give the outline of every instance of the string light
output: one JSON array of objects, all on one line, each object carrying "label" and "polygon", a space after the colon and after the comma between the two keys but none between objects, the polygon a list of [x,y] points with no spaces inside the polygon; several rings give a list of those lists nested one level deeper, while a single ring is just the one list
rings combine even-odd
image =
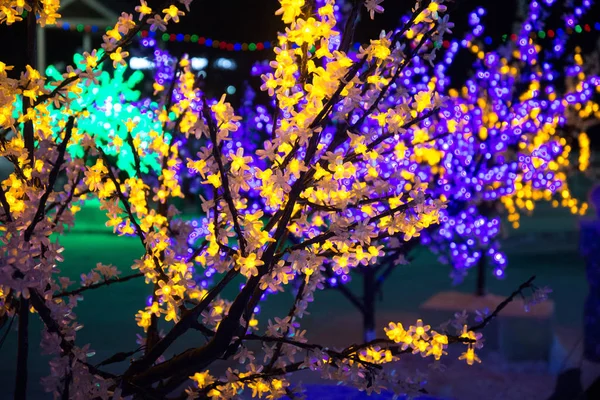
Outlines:
[{"label": "string light", "polygon": [[[258,42],[231,42],[223,40],[218,40],[204,37],[197,34],[169,34],[165,33],[161,34],[146,30],[142,30],[137,35],[143,38],[153,38],[162,40],[164,42],[175,42],[196,43],[204,47],[218,49],[226,51],[261,51],[270,49],[275,42],[268,41]],[[557,35],[571,35],[591,32],[593,30],[600,31],[600,22],[594,22],[593,29],[591,24],[577,25],[566,30],[558,29],[556,31],[551,29],[531,32],[530,39],[540,39],[553,38]],[[65,22],[58,22],[57,27],[67,30],[90,33],[96,33],[100,30],[98,26],[80,24],[76,25]],[[500,36],[501,40],[505,42],[509,40],[516,42],[517,38],[517,34],[505,34]],[[488,45],[492,43],[493,39],[488,35],[483,41]],[[447,49],[450,43],[444,40],[443,45]],[[360,43],[355,43],[353,48],[357,49],[360,47]],[[108,27],[105,30],[112,28]]]}]

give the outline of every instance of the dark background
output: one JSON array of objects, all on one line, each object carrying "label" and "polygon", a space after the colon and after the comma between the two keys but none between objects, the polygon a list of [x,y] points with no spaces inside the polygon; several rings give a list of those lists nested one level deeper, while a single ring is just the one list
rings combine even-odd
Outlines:
[{"label": "dark background", "polygon": [[[168,33],[187,33],[230,42],[262,42],[276,39],[276,32],[284,27],[279,16],[274,15],[275,10],[279,8],[279,2],[275,0],[223,0],[219,1],[195,0],[192,4],[190,13],[183,17],[179,24],[169,24]],[[456,27],[454,35],[459,35],[467,28],[466,23],[469,13],[479,6],[485,7],[488,12],[484,19],[486,35],[491,37],[495,43],[500,43],[502,34],[511,33],[516,14],[517,0],[455,0],[453,5],[454,9],[450,16]],[[415,3],[411,0],[387,0],[382,3],[386,12],[377,15],[373,22],[362,7],[362,19],[355,39],[362,43],[375,36],[383,29],[391,29],[398,24],[399,17],[408,11]],[[0,53],[3,61],[20,69],[23,64],[25,37],[25,23],[17,23],[8,28],[3,24],[0,28]],[[50,28],[48,34],[48,65],[71,59],[73,53],[81,48],[81,33]],[[222,55],[260,59],[264,59],[271,55],[271,51],[243,52],[228,52],[227,50],[211,49],[195,44],[174,42],[166,44],[173,53],[186,51],[193,55],[204,55],[215,56]],[[123,11],[135,14],[134,7],[140,3],[135,0],[101,0],[102,4],[118,13]],[[593,23],[600,20],[600,7],[596,4],[581,23]],[[598,31],[589,34],[575,35],[578,42],[584,41],[593,44],[589,37]],[[162,8],[163,1],[149,0],[149,4],[156,11]],[[552,18],[548,23],[548,29],[560,27],[560,19]],[[94,36],[94,48],[101,44],[101,31]],[[554,7],[557,11],[553,17],[559,17],[561,13],[560,7]]]},{"label": "dark background", "polygon": [[[180,23],[169,25],[168,33],[195,33],[201,36],[232,42],[258,42],[276,39],[276,32],[284,27],[279,17],[273,14],[279,7],[279,2],[275,0],[225,0],[217,1],[195,0],[192,4],[190,13],[184,17]],[[497,1],[491,0],[464,0],[457,2],[458,8],[450,18],[459,25],[463,25],[467,14],[478,5],[486,5],[494,17],[489,19],[487,26],[491,34],[510,31],[516,7],[516,0]],[[413,6],[413,1],[395,0],[388,0],[383,3],[386,13],[377,15],[374,21],[370,20],[364,7],[361,24],[361,28],[357,35],[357,39],[362,42],[378,34],[381,29],[395,27],[400,16]],[[80,34],[76,32],[66,32],[53,28],[48,35],[49,50],[48,63],[54,63],[68,59],[81,44]],[[16,23],[8,29],[3,25],[0,31],[3,61],[18,66],[22,64],[23,56],[19,54],[25,43],[25,23]],[[140,3],[135,0],[101,0],[102,4],[117,12],[123,11],[135,14],[134,7]],[[185,50],[192,53],[205,51],[203,46],[174,43],[170,43],[175,50]],[[265,51],[253,53],[243,52],[246,57],[265,58],[269,53]],[[149,0],[148,4],[155,10],[159,9],[163,1]],[[98,46],[101,42],[101,32],[95,36],[94,45]],[[209,53],[229,53],[225,50],[210,50]]]}]

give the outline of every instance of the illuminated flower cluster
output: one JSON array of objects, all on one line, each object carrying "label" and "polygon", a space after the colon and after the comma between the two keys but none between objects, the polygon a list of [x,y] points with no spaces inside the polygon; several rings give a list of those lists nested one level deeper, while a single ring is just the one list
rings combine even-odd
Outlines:
[{"label": "illuminated flower cluster", "polygon": [[[461,40],[444,41],[442,45],[432,48],[440,54],[435,64],[427,57],[416,58],[398,77],[400,85],[392,85],[391,105],[379,108],[386,111],[373,114],[366,132],[384,127],[390,130],[405,121],[391,109],[399,96],[415,96],[417,111],[426,109],[418,101],[436,93],[447,95],[447,99],[437,114],[408,129],[396,129],[396,141],[386,153],[389,168],[382,171],[389,178],[394,170],[402,169],[402,179],[394,180],[395,184],[410,188],[416,178],[429,184],[429,192],[448,202],[448,207],[440,212],[440,223],[424,231],[419,242],[439,255],[439,261],[453,266],[451,274],[456,284],[460,282],[471,267],[484,265],[480,273],[487,273],[488,267],[496,278],[503,278],[508,261],[499,241],[505,215],[514,229],[519,227],[520,214],[533,212],[536,202],[543,200],[568,208],[575,214],[585,214],[587,206],[571,196],[567,179],[575,170],[585,171],[589,164],[589,138],[583,130],[600,117],[597,97],[599,80],[596,69],[585,63],[579,47],[570,58],[566,53],[566,33],[559,29],[545,42],[537,43],[533,34],[539,31],[554,1],[531,1],[528,17],[517,40],[489,51],[483,40],[485,11],[482,7],[469,14],[470,32]],[[363,293],[354,296],[348,287],[340,290],[362,312],[366,339],[375,335],[368,323],[377,311],[359,300],[380,290],[380,283],[394,266],[405,263],[405,256],[417,243],[406,246],[392,237],[386,247],[386,258],[379,258],[380,265],[362,268],[357,271],[364,278]],[[467,53],[475,55],[470,74],[450,75],[449,66]],[[351,277],[344,269],[332,265],[327,282],[331,288],[350,281]],[[572,28],[590,7],[591,1],[584,1],[564,17],[566,26]],[[411,15],[402,18],[404,24],[411,20]],[[453,26],[441,20],[448,30]],[[573,154],[577,146],[579,151],[577,159]],[[376,280],[367,276],[379,273]]]},{"label": "illuminated flower cluster", "polygon": [[[106,183],[111,158],[126,149],[127,134],[134,133],[133,144],[140,152],[133,160],[119,160],[119,168],[150,172],[149,166],[158,149],[164,149],[162,130],[153,133],[150,127],[156,125],[154,119],[137,120],[131,104],[138,95],[131,90],[140,76],[134,75],[126,80],[120,67],[128,53],[123,50],[134,36],[148,21],[144,18],[138,23],[132,21],[131,15],[122,14],[114,27],[104,37],[103,50],[86,53],[62,74],[50,67],[47,77],[28,64],[17,80],[7,77],[12,67],[0,62],[0,155],[13,166],[9,176],[0,183],[0,211],[2,251],[0,255],[0,292],[1,316],[18,314],[20,318],[29,318],[29,310],[35,310],[44,323],[45,329],[42,333],[42,347],[45,354],[51,355],[51,375],[43,380],[44,387],[58,396],[64,389],[64,377],[71,379],[70,398],[107,398],[109,387],[104,374],[97,375],[95,369],[85,361],[94,354],[87,345],[77,347],[74,341],[81,326],[74,311],[77,301],[69,301],[66,292],[72,282],[64,276],[58,276],[57,264],[63,261],[60,242],[49,236],[64,232],[65,228],[73,226],[76,213],[90,192],[98,192],[98,198],[111,197],[122,188]],[[0,23],[18,23],[24,11],[40,25],[53,24],[58,17],[59,1],[35,1],[35,10],[30,9],[30,1],[2,1],[0,5]],[[120,281],[119,272],[114,267],[99,265],[92,271],[81,275],[82,290]],[[143,212],[149,187],[133,177],[126,194],[132,194],[134,212]],[[180,196],[175,179],[166,172],[161,174],[159,187],[169,195]],[[119,215],[110,199],[103,206],[109,215],[109,222],[117,226]],[[109,59],[118,67],[113,79],[98,68]],[[145,217],[142,226],[160,224],[165,219],[153,216],[156,212],[152,210]],[[135,232],[129,219],[117,228],[120,233]],[[33,43],[36,35],[34,30],[28,40]],[[123,86],[107,88],[110,83]],[[173,168],[167,160],[165,169]],[[140,130],[134,130],[140,122]]]},{"label": "illuminated flower cluster", "polygon": [[[32,10],[31,5],[27,2],[23,0],[2,0],[0,3],[0,24],[4,23],[10,25],[16,22],[22,21],[22,16],[24,11],[31,12]],[[60,6],[59,0],[40,0],[36,2],[35,13],[37,21],[41,26],[52,25],[56,23],[57,19],[61,17],[57,12]]]},{"label": "illuminated flower cluster", "polygon": [[[423,243],[441,254],[441,260],[454,266],[453,276],[457,281],[483,257],[492,266],[495,276],[502,278],[507,261],[497,241],[501,228],[501,217],[504,212],[514,228],[519,226],[520,213],[533,211],[536,201],[544,200],[567,207],[574,213],[584,214],[588,206],[571,197],[566,178],[577,163],[582,171],[589,163],[589,139],[582,132],[586,120],[600,117],[594,94],[600,80],[596,75],[586,73],[580,50],[576,49],[572,62],[564,71],[556,68],[553,60],[565,52],[565,35],[556,35],[550,44],[537,44],[528,36],[538,29],[554,1],[533,1],[518,40],[494,50],[485,50],[482,42],[484,9],[480,8],[468,16],[473,30],[464,39],[444,42],[440,63],[434,65],[425,57],[416,60],[398,77],[405,87],[398,87],[396,96],[414,96],[418,111],[424,108],[417,102],[433,93],[445,94],[447,99],[436,118],[426,119],[422,125],[401,131],[393,152],[405,155],[403,176],[410,185],[415,177],[430,183],[430,188],[436,196],[449,201],[449,207],[441,212],[440,225],[424,234]],[[447,72],[461,49],[467,49],[476,56],[472,69],[473,75],[464,82],[454,82]],[[386,106],[387,111],[373,116],[372,130],[386,123],[391,127],[392,118],[399,118]],[[585,1],[566,20],[567,25],[576,23],[592,3]],[[579,161],[573,159],[571,152],[580,144]],[[560,90],[565,81],[568,89]],[[543,51],[550,46],[553,52]],[[407,15],[402,22],[410,21]]]},{"label": "illuminated flower cluster", "polygon": [[[470,14],[471,32],[462,40],[451,41],[432,77],[438,91],[449,93],[451,106],[441,112],[444,118],[430,127],[430,136],[444,135],[431,146],[442,153],[437,180],[439,187],[452,206],[445,211],[440,227],[426,242],[435,246],[455,268],[455,278],[459,278],[483,256],[494,268],[494,276],[503,277],[507,258],[499,250],[496,239],[500,231],[500,215],[505,211],[513,228],[519,228],[520,212],[532,212],[536,202],[541,200],[552,201],[555,206],[561,204],[575,213],[584,214],[588,206],[572,197],[568,187],[567,177],[574,161],[570,151],[581,142],[579,169],[585,169],[589,155],[589,142],[576,123],[582,119],[598,117],[598,104],[594,103],[594,93],[600,80],[597,76],[584,74],[582,56],[577,48],[570,67],[563,72],[555,67],[552,58],[565,53],[564,37],[557,36],[551,45],[554,51],[545,53],[543,46],[529,38],[530,32],[539,30],[553,0],[542,2],[532,1],[516,45],[510,43],[495,50],[485,50],[479,40],[484,30],[481,20],[486,12],[481,8]],[[469,49],[476,57],[473,67],[474,73],[459,90],[450,89],[452,83],[446,70],[461,48]],[[583,15],[591,3],[586,0],[581,7],[575,7],[575,20]],[[570,82],[565,92],[560,89],[565,81]],[[578,114],[576,118],[569,118],[573,113]]]},{"label": "illuminated flower cluster", "polygon": [[411,326],[405,331],[401,323],[390,323],[385,330],[386,334],[390,340],[401,345],[401,350],[405,351],[409,349],[414,354],[419,354],[423,357],[432,356],[437,360],[448,353],[444,352],[448,345],[448,335],[434,332],[429,325],[423,325],[423,321],[419,319],[415,326]]}]

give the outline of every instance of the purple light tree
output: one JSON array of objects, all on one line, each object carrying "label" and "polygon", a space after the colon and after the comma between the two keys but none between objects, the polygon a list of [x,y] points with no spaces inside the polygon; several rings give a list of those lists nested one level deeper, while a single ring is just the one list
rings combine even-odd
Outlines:
[{"label": "purple light tree", "polygon": [[[398,238],[389,238],[387,256],[376,265],[364,265],[352,272],[363,281],[361,295],[354,294],[344,283],[350,281],[350,275],[328,269],[328,285],[338,289],[362,313],[365,340],[374,335],[376,300],[384,280],[410,256],[409,252],[419,244],[428,247],[438,254],[441,262],[452,266],[452,277],[455,284],[460,282],[473,266],[477,271],[476,295],[483,296],[486,291],[486,278],[490,270],[496,278],[503,278],[508,261],[499,242],[505,214],[513,228],[519,228],[520,213],[531,213],[537,201],[548,201],[568,208],[575,214],[584,214],[588,206],[572,197],[568,185],[568,176],[579,169],[586,169],[589,143],[584,131],[587,122],[599,118],[598,107],[594,95],[600,79],[585,67],[579,48],[569,57],[566,31],[558,29],[551,39],[541,40],[537,35],[555,2],[549,0],[543,2],[533,1],[515,39],[487,50],[484,38],[485,9],[479,8],[469,15],[471,30],[463,39],[446,42],[439,52],[437,64],[426,58],[419,58],[398,76],[397,93],[392,93],[375,114],[362,132],[378,131],[398,117],[394,105],[396,99],[426,91],[441,93],[449,97],[439,113],[427,117],[422,125],[398,132],[388,150],[389,154],[395,153],[397,159],[389,158],[387,174],[400,167],[404,169],[402,179],[396,184],[410,187],[416,180],[430,183],[436,195],[448,200],[448,207],[441,211],[440,225],[424,230],[420,237],[404,243]],[[465,83],[455,84],[447,68],[460,57],[470,57],[474,58]],[[590,7],[592,2],[585,0],[564,16],[565,29],[573,28]],[[580,159],[573,161],[573,149],[580,146]]]}]

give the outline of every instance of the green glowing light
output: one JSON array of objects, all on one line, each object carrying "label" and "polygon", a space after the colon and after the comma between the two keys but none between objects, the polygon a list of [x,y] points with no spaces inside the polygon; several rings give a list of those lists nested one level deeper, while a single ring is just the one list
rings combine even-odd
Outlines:
[{"label": "green glowing light", "polygon": [[[131,176],[136,176],[135,161],[132,150],[127,143],[128,132],[124,124],[129,118],[138,124],[133,128],[132,135],[139,138],[141,149],[148,148],[152,140],[148,133],[152,131],[162,134],[162,124],[155,119],[148,117],[135,103],[139,101],[141,94],[137,87],[144,77],[142,71],[128,71],[127,67],[119,66],[111,73],[105,71],[101,72],[97,79],[97,83],[92,82],[80,83],[81,94],[77,95],[71,93],[67,95],[71,99],[70,108],[78,116],[76,120],[77,129],[80,134],[88,134],[94,138],[98,146],[102,148],[109,156],[114,157],[117,167]],[[142,157],[140,168],[143,174],[153,170],[159,172],[161,167],[157,154],[150,156]],[[46,68],[47,86],[52,89],[51,83],[62,79],[62,73],[55,67],[51,65]],[[53,105],[49,105],[51,116],[57,126],[59,121],[66,123],[68,116],[60,109],[56,109]],[[77,143],[68,147],[69,153],[73,156],[83,156],[83,147]],[[83,56],[78,54],[73,57],[74,65],[80,65],[83,60]],[[114,145],[114,141],[117,136],[124,143],[119,149]],[[15,110],[21,110],[21,100],[19,96]],[[168,115],[172,120],[176,119],[175,113]],[[102,50],[97,57],[102,57]]]},{"label": "green glowing light", "polygon": [[256,44],[254,43],[250,43],[248,46],[248,50],[253,51],[257,50],[256,49]]}]

